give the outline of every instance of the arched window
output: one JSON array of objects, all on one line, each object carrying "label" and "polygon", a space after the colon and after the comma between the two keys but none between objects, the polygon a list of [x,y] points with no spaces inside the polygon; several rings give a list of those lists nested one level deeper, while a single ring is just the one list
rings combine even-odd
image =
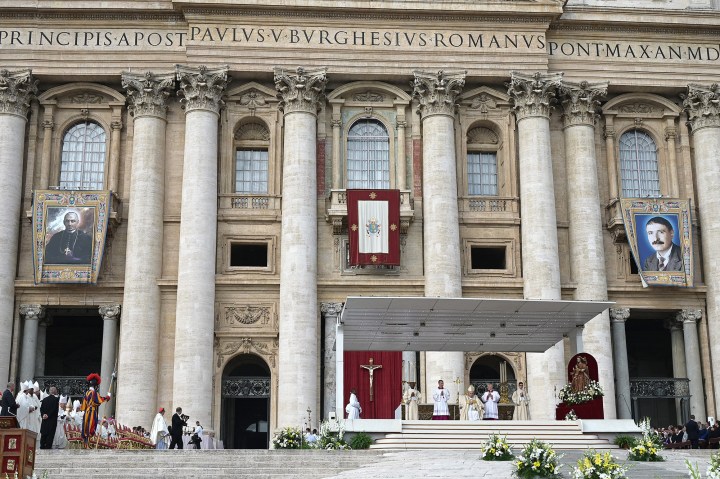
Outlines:
[{"label": "arched window", "polygon": [[389,136],[387,130],[380,121],[369,119],[357,121],[350,129],[347,137],[347,189],[368,188],[389,189],[390,183]]},{"label": "arched window", "polygon": [[106,147],[106,134],[103,128],[97,123],[87,121],[83,123],[79,123],[68,129],[63,138],[61,158],[60,179],[60,188],[67,190],[87,190],[104,189],[104,171]]},{"label": "arched window", "polygon": [[619,141],[619,157],[621,169],[622,197],[638,198],[660,196],[657,148],[653,139],[645,131],[634,129],[623,134]]}]

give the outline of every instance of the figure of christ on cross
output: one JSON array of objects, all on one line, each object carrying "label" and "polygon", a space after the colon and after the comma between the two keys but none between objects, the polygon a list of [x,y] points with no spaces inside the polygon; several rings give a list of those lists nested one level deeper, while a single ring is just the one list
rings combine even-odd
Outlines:
[{"label": "figure of christ on cross", "polygon": [[374,370],[382,368],[382,365],[375,365],[371,356],[368,365],[361,365],[360,367],[369,371],[370,391],[370,400],[372,403],[374,396],[373,386],[374,378]]}]

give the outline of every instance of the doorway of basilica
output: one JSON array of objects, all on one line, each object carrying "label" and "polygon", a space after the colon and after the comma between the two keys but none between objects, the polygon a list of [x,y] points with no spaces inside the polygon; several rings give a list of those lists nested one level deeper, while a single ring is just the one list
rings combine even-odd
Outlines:
[{"label": "doorway of basilica", "polygon": [[271,376],[269,367],[262,358],[252,354],[242,354],[230,360],[223,370],[221,391],[222,397],[220,437],[226,449],[269,449],[269,428],[270,406]]},{"label": "doorway of basilica", "polygon": [[470,383],[474,386],[478,395],[485,391],[487,383],[492,383],[495,390],[500,392],[501,370],[501,363],[506,363],[506,368],[508,387],[508,394],[511,395],[516,390],[517,382],[514,369],[512,363],[501,356],[496,354],[486,354],[477,358],[473,363],[470,369],[469,376]]}]

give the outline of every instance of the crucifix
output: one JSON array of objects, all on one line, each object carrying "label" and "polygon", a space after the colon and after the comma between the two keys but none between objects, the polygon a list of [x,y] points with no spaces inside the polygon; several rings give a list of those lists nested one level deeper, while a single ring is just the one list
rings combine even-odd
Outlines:
[{"label": "crucifix", "polygon": [[374,376],[374,370],[377,369],[382,368],[382,365],[374,365],[373,358],[370,356],[368,365],[360,365],[360,367],[369,371],[370,389],[370,400],[372,403],[374,396],[373,386]]}]

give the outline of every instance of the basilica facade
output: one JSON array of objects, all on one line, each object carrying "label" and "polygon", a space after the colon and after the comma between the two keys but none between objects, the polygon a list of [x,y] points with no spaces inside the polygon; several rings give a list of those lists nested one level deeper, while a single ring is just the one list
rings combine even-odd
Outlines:
[{"label": "basilica facade", "polygon": [[[569,357],[582,350],[597,358],[606,418],[652,417],[665,423],[715,416],[720,376],[712,363],[720,354],[720,223],[713,212],[720,211],[720,44],[720,5],[711,0],[625,2],[604,0],[306,2],[156,1],[122,0],[110,3],[37,1],[27,7],[3,2],[0,21],[0,223],[0,380],[37,379],[76,392],[86,374],[98,370],[107,386],[117,371],[112,409],[121,423],[148,427],[158,407],[180,407],[232,447],[267,447],[267,433],[282,426],[312,423],[334,411],[334,326],[347,296],[383,296],[611,300],[614,306],[545,352],[404,353],[403,358],[417,370],[422,393],[440,378],[461,379],[460,385],[499,379],[498,366],[506,362],[511,380],[528,384],[532,419],[552,418]],[[82,191],[108,192],[109,212],[94,283],[75,281],[62,260],[56,282],[38,273],[37,199],[49,192],[70,202]],[[685,246],[695,279],[685,287],[648,285],[638,274],[621,203],[632,198],[648,201],[689,200],[691,242]],[[353,266],[349,258],[346,189],[400,190],[401,265]],[[72,234],[71,220],[88,221],[69,206],[55,222]]]}]

